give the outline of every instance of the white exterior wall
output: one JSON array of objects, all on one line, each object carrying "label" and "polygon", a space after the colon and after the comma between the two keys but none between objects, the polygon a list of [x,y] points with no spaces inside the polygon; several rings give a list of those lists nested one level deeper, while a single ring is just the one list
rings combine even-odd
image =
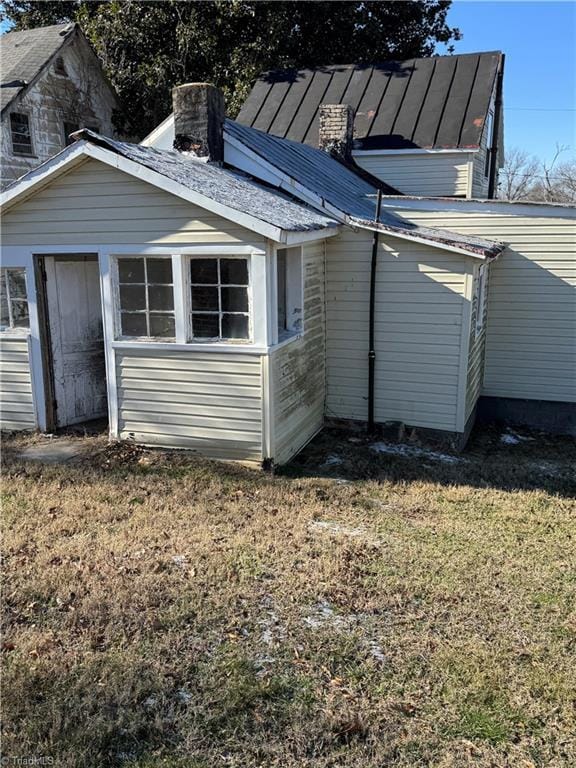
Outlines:
[{"label": "white exterior wall", "polygon": [[302,338],[291,342],[271,353],[270,363],[272,378],[272,413],[275,450],[273,458],[276,464],[285,463],[320,430],[324,422],[326,388],[325,373],[325,295],[324,280],[325,242],[318,242],[304,246],[302,255],[304,290],[304,332]]},{"label": "white exterior wall", "polygon": [[260,357],[252,355],[204,353],[192,348],[188,351],[155,351],[152,343],[141,351],[118,350],[116,358],[118,397],[118,426],[120,439],[131,439],[142,444],[184,448],[197,451],[207,457],[251,461],[262,461],[262,365]]},{"label": "white exterior wall", "polygon": [[490,396],[553,401],[576,402],[576,211],[567,209],[565,213],[550,214],[547,207],[531,206],[514,215],[518,206],[502,206],[511,212],[417,211],[404,212],[412,219],[420,223],[507,242],[510,246],[490,268],[485,372],[482,394]]},{"label": "white exterior wall", "polygon": [[357,164],[372,174],[405,194],[424,196],[457,196],[466,197],[470,195],[469,182],[470,170],[474,153],[462,152],[430,151],[414,153],[398,151],[398,153],[354,152],[353,157]]},{"label": "white exterior wall", "polygon": [[36,416],[34,403],[29,351],[29,337],[10,333],[1,333],[0,338],[0,429],[5,430],[32,430],[36,428]]},{"label": "white exterior wall", "polygon": [[[78,123],[81,127],[87,125],[98,126],[102,135],[113,136],[112,112],[117,105],[116,99],[103,77],[97,58],[85,41],[77,36],[57,54],[63,58],[68,77],[57,74],[52,63],[22,97],[18,97],[5,111],[1,119],[1,178],[0,183],[2,188],[63,149],[65,145],[64,122]],[[13,155],[9,116],[11,111],[29,114],[34,156]]]},{"label": "white exterior wall", "polygon": [[[465,402],[473,263],[471,259],[410,242],[380,237],[376,293],[376,323],[375,421],[400,421],[412,426],[462,432],[465,424]],[[329,417],[365,421],[367,417],[369,291],[372,233],[347,231],[327,242],[327,413]]]},{"label": "white exterior wall", "polygon": [[[470,320],[470,331],[468,349],[467,382],[466,389],[465,423],[467,423],[474,410],[481,393],[485,367],[486,328],[488,312],[488,305],[486,300],[481,308],[478,303],[477,285],[478,283],[480,266],[476,265],[474,269],[473,278]],[[483,313],[482,329],[478,334],[475,330],[479,311]],[[490,265],[485,265],[487,272],[486,276],[485,291],[489,291],[489,277]]]}]

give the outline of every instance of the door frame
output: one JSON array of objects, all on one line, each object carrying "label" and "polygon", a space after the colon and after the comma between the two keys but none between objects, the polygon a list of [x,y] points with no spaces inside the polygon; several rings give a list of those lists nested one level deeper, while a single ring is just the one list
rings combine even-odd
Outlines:
[{"label": "door frame", "polygon": [[[88,258],[98,263],[99,279],[100,303],[102,315],[104,310],[102,299],[102,289],[100,275],[100,259],[98,251],[76,251],[72,253],[60,252],[33,253],[33,265],[36,287],[36,295],[38,319],[38,328],[42,366],[42,374],[44,390],[45,414],[45,428],[47,432],[52,432],[58,429],[56,389],[55,390],[53,348],[49,318],[47,287],[46,258],[51,258],[55,261],[77,261]],[[103,315],[103,328],[104,336],[103,347],[106,354],[105,324]],[[108,394],[108,384],[106,380],[106,389]],[[105,366],[106,375],[107,379],[107,366]],[[109,407],[107,416],[109,420]]]}]

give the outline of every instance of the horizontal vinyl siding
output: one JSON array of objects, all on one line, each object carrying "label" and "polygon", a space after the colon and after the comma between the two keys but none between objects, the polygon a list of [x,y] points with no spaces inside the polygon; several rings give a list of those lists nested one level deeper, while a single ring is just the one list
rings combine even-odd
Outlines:
[{"label": "horizontal vinyl siding", "polygon": [[261,357],[251,355],[169,351],[126,351],[118,349],[116,354],[119,424],[119,438],[132,439],[139,443],[194,450],[208,457],[230,460],[260,461],[262,457],[262,402]]},{"label": "horizontal vinyl siding", "polygon": [[304,446],[323,425],[325,404],[325,323],[324,300],[324,242],[307,245],[303,249],[304,297],[304,336],[273,353],[271,362],[274,410],[275,462],[281,464],[287,461]]},{"label": "horizontal vinyl siding", "polygon": [[468,153],[443,153],[410,154],[354,155],[354,160],[364,169],[405,194],[428,196],[459,196],[466,197],[468,193]]},{"label": "horizontal vinyl siding", "polygon": [[144,243],[253,243],[262,239],[248,230],[118,170],[91,159],[64,175],[12,209],[3,216],[3,245],[70,245]]},{"label": "horizontal vinyl siding", "polygon": [[501,397],[572,402],[576,400],[576,220],[567,218],[534,217],[474,213],[410,211],[410,217],[421,223],[508,242],[510,248],[491,266],[488,307],[485,368],[483,394]]},{"label": "horizontal vinyl siding", "polygon": [[28,430],[36,428],[36,420],[33,396],[28,342],[27,338],[0,335],[0,407],[1,413],[0,428],[4,430]]},{"label": "horizontal vinyl siding", "polygon": [[[378,422],[401,421],[409,425],[435,429],[456,430],[461,354],[462,319],[467,270],[471,269],[469,260],[424,246],[380,240],[376,292],[375,347],[376,351],[375,396],[375,418]],[[367,420],[369,288],[372,236],[366,232],[355,233],[348,231],[327,242],[327,414],[332,417],[359,420]]]}]

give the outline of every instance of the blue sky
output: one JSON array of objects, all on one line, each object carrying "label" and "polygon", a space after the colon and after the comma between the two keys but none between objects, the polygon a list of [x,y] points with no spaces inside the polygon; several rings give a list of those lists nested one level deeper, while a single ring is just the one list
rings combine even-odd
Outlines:
[{"label": "blue sky", "polygon": [[[448,14],[449,23],[460,28],[464,38],[455,44],[456,53],[490,50],[502,50],[506,55],[504,90],[505,106],[505,140],[508,147],[517,146],[548,161],[554,155],[556,143],[570,146],[570,152],[563,155],[563,159],[576,155],[576,0],[455,0]],[[440,45],[437,53],[445,52]]]},{"label": "blue sky", "polygon": [[562,160],[576,155],[576,3],[568,0],[562,2],[535,0],[456,0],[449,11],[448,21],[451,26],[457,26],[463,34],[463,39],[455,44],[455,52],[460,53],[484,50],[502,50],[506,55],[504,82],[505,120],[505,142],[508,147],[517,146],[548,161],[554,155],[556,142],[571,146],[571,151],[563,154]]}]

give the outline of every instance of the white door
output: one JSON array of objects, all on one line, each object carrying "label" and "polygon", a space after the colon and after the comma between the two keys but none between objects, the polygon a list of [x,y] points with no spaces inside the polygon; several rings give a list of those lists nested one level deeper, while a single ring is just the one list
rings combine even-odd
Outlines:
[{"label": "white door", "polygon": [[98,259],[93,255],[64,256],[45,257],[46,291],[56,412],[56,425],[60,427],[107,416],[105,362]]}]

